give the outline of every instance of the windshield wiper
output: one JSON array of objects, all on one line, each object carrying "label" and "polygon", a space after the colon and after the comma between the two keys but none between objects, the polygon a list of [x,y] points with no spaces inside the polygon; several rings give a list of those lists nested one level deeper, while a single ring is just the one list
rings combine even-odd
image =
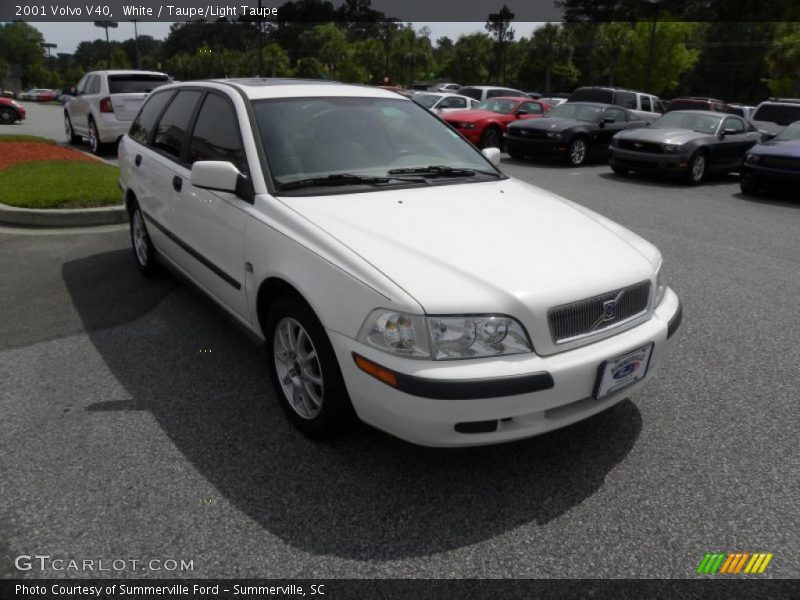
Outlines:
[{"label": "windshield wiper", "polygon": [[425,183],[425,180],[420,178],[408,178],[377,176],[369,176],[346,173],[339,173],[321,177],[317,177],[298,180],[279,185],[281,190],[289,190],[307,187],[324,186],[335,186],[359,184],[375,185],[386,184],[395,181],[411,183]]},{"label": "windshield wiper", "polygon": [[503,177],[500,173],[483,170],[462,168],[451,167],[439,165],[432,165],[425,167],[416,167],[392,169],[387,171],[387,175],[418,174],[428,177],[472,177],[478,174],[493,176],[499,178]]}]

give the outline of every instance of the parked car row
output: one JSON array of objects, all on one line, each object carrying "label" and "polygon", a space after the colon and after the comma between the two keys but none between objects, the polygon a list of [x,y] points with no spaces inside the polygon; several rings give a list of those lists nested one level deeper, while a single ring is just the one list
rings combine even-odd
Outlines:
[{"label": "parked car row", "polygon": [[38,102],[48,102],[56,100],[61,93],[61,90],[33,88],[21,93],[20,98],[22,100]]}]

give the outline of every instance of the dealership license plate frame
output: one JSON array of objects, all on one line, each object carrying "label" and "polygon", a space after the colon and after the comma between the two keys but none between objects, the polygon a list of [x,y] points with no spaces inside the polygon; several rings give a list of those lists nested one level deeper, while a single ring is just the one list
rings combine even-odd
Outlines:
[{"label": "dealership license plate frame", "polygon": [[[593,395],[595,400],[602,400],[610,395],[622,390],[645,378],[647,374],[651,360],[654,347],[654,342],[649,343],[604,362],[600,365]],[[613,381],[613,369],[625,362],[635,358],[641,354],[644,367],[639,369],[615,385]]]}]

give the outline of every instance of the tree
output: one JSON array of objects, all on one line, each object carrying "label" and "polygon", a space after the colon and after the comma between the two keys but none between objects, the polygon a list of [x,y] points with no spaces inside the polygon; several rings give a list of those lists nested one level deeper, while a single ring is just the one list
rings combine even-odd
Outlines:
[{"label": "tree", "polygon": [[295,76],[302,78],[319,79],[323,72],[323,66],[315,57],[304,57],[298,61],[295,70]]},{"label": "tree", "polygon": [[11,23],[0,24],[0,54],[10,65],[17,64],[21,66],[23,84],[26,88],[30,83],[45,84],[37,81],[34,75],[42,76],[45,58],[43,49],[41,45],[44,41],[42,34],[35,28],[21,21],[9,22]]},{"label": "tree", "polygon": [[548,23],[534,31],[529,48],[529,62],[531,71],[544,78],[544,92],[549,93],[555,88],[560,89],[571,88],[578,79],[579,73],[572,61],[573,46],[571,37],[562,25],[552,23]]},{"label": "tree", "polygon": [[315,50],[318,59],[322,65],[326,66],[334,80],[337,76],[337,70],[344,68],[350,57],[350,50],[345,32],[332,22],[322,25],[318,25],[301,35],[301,41],[304,47],[311,51]]},{"label": "tree", "polygon": [[465,85],[483,83],[487,80],[492,59],[492,40],[488,35],[481,33],[460,36],[454,45],[451,58],[446,70],[454,80]]},{"label": "tree", "polygon": [[770,77],[766,80],[770,90],[775,96],[789,96],[796,97],[800,96],[800,25],[796,23],[786,23],[781,26],[774,45],[765,55]]},{"label": "tree", "polygon": [[495,76],[494,78],[497,83],[501,82],[505,83],[506,75],[506,50],[508,45],[513,42],[515,33],[510,24],[514,17],[514,13],[504,4],[501,10],[497,13],[490,14],[484,28],[494,37],[495,58],[493,71]]},{"label": "tree", "polygon": [[629,52],[634,40],[635,35],[630,25],[626,23],[603,23],[598,26],[595,41],[595,50],[599,68],[595,72],[606,80],[607,85],[614,86],[616,81],[624,77],[622,70],[627,66],[623,63],[623,59]]},{"label": "tree", "polygon": [[409,24],[397,31],[393,38],[390,53],[391,72],[395,74],[397,79],[404,81],[408,86],[418,79],[426,79],[433,61],[433,51],[429,37],[425,36],[418,37],[412,26]]},{"label": "tree", "polygon": [[259,63],[258,56],[258,47],[247,54],[245,63],[246,69],[245,75],[251,75],[257,73],[260,64],[263,65],[264,71],[262,75],[266,76],[283,77],[290,77],[293,73],[290,64],[289,56],[281,46],[274,42],[272,42],[261,49],[262,57],[261,63]]}]

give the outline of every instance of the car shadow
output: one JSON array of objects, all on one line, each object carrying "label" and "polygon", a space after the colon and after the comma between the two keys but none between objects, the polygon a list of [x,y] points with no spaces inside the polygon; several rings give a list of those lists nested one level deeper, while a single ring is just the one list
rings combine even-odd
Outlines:
[{"label": "car shadow", "polygon": [[733,194],[734,198],[757,204],[762,204],[775,206],[788,207],[800,209],[800,194],[788,192],[785,193],[771,192],[760,192],[756,195],[740,192]]},{"label": "car shadow", "polygon": [[675,175],[647,172],[635,172],[625,175],[619,175],[612,172],[609,166],[609,171],[597,174],[599,177],[613,181],[625,181],[645,187],[671,187],[689,189],[718,186],[723,185],[738,184],[739,179],[737,174],[729,173],[718,173],[708,174],[699,186],[694,186],[683,180],[680,176]]},{"label": "car shadow", "polygon": [[[153,311],[134,321],[112,329],[94,328],[96,290],[83,285],[88,273],[112,286],[121,269],[101,254],[64,263],[61,272],[77,312],[86,319],[88,335],[113,375],[130,395],[130,400],[93,403],[85,411],[149,411],[178,450],[216,489],[223,498],[266,530],[294,546],[314,554],[328,554],[355,560],[384,560],[429,555],[479,543],[523,525],[546,524],[589,499],[601,488],[607,475],[628,455],[642,431],[640,410],[629,399],[592,418],[556,432],[512,444],[462,449],[434,449],[415,446],[363,425],[341,439],[326,443],[306,438],[289,424],[270,389],[263,350],[231,325],[230,319],[195,287],[180,283]],[[152,282],[126,278],[132,296]],[[125,311],[124,303],[109,305],[108,311]]]}]

